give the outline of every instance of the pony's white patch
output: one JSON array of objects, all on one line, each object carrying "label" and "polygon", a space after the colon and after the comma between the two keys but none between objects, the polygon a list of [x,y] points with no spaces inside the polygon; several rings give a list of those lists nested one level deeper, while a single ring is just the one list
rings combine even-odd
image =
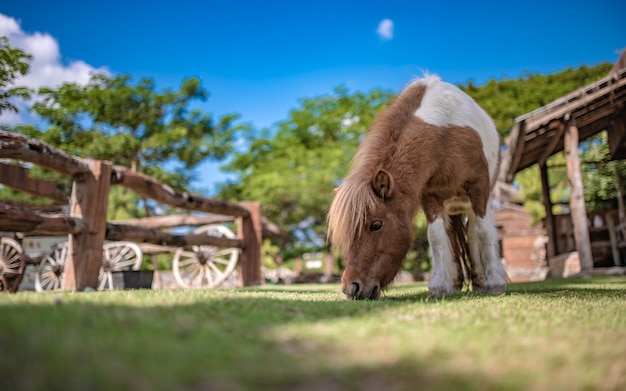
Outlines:
[{"label": "pony's white patch", "polygon": [[454,125],[459,126],[467,126],[477,131],[482,140],[484,153],[489,166],[490,179],[494,181],[497,176],[498,162],[500,143],[498,133],[492,120],[486,112],[468,95],[452,84],[442,81],[437,75],[428,75],[423,78],[419,78],[410,83],[407,88],[418,85],[426,85],[426,89],[419,108],[413,114],[428,123],[443,127]]},{"label": "pony's white patch", "polygon": [[[485,276],[486,281],[481,281],[488,290],[504,288],[507,283],[507,276],[506,271],[499,257],[498,238],[494,222],[493,212],[492,208],[488,208],[485,218],[470,215],[468,227],[468,240],[472,260],[478,260],[478,265],[475,261],[474,265],[481,276]],[[504,293],[502,292],[491,292],[494,293]],[[489,201],[491,204],[491,196]]]},{"label": "pony's white patch", "polygon": [[453,287],[452,282],[456,280],[457,276],[457,270],[453,262],[453,255],[450,240],[447,234],[445,221],[440,217],[428,225],[427,232],[430,249],[431,253],[433,270],[432,276],[429,283],[429,290],[437,296],[449,294],[453,292]]}]

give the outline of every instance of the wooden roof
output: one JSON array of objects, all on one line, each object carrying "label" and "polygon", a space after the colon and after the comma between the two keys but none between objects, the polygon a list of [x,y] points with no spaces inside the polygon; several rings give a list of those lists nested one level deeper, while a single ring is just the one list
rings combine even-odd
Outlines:
[{"label": "wooden roof", "polygon": [[609,128],[621,129],[619,137],[610,137],[609,144],[613,141],[611,148],[612,157],[616,159],[626,158],[626,141],[624,125],[626,121],[626,49],[607,77],[583,87],[540,108],[516,118],[513,130],[507,141],[507,150],[504,155],[500,172],[500,180],[511,183],[516,173],[536,163],[545,164],[548,157],[564,149],[565,122],[570,119],[574,120],[579,132],[579,139],[583,140]]}]

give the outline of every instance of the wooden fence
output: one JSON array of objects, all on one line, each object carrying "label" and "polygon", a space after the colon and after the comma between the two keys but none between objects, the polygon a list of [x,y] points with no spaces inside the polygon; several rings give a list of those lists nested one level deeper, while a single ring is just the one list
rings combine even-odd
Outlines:
[{"label": "wooden fence", "polygon": [[[96,288],[100,266],[102,262],[102,248],[105,240],[118,241],[129,241],[179,247],[188,247],[194,245],[209,245],[241,248],[239,264],[239,284],[245,286],[261,284],[261,272],[260,267],[262,232],[260,204],[255,202],[235,203],[204,198],[178,191],[144,174],[132,171],[125,167],[114,165],[107,161],[80,158],[66,153],[43,142],[15,133],[0,131],[0,159],[13,159],[32,163],[72,178],[73,183],[70,197],[57,190],[56,182],[29,178],[27,168],[0,162],[0,183],[35,196],[51,199],[58,203],[69,202],[69,214],[47,214],[0,202],[0,231],[19,232],[35,235],[69,235],[69,248],[63,285],[65,289],[82,291],[86,288]],[[174,235],[157,228],[106,222],[109,190],[111,185],[121,185],[133,191],[142,197],[164,204],[189,210],[232,216],[238,219],[238,234],[236,239],[221,238],[202,234]]]}]

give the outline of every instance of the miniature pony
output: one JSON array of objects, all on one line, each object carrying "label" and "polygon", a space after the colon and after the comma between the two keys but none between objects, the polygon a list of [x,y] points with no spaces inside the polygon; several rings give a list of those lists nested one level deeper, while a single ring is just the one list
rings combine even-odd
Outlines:
[{"label": "miniature pony", "polygon": [[[462,288],[465,278],[471,278],[473,290],[497,294],[506,293],[507,276],[501,261],[491,205],[491,194],[495,184],[500,162],[500,138],[492,120],[474,100],[455,86],[431,75],[412,81],[392,103],[378,115],[354,156],[349,173],[342,184],[338,187],[327,216],[329,241],[344,257],[346,264],[342,277],[342,292],[350,299],[377,299],[398,273],[413,242],[413,220],[420,207],[424,210],[428,225],[427,231],[432,263],[432,274],[429,283],[429,296],[442,297]],[[470,277],[464,277],[466,265],[470,271]]]}]

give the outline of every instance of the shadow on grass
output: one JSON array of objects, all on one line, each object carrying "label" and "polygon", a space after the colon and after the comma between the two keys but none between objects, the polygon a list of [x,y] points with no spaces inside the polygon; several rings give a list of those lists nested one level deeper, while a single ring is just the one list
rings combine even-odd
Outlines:
[{"label": "shadow on grass", "polygon": [[[595,276],[593,277],[557,278],[534,282],[520,282],[510,283],[507,287],[507,295],[524,294],[531,295],[552,294],[556,293],[565,294],[569,293],[573,295],[592,295],[597,297],[621,295],[626,295],[626,276]],[[394,287],[389,291],[393,293],[382,299],[400,302],[414,301],[426,303],[436,303],[444,301],[455,301],[497,297],[488,294],[468,291],[456,292],[450,295],[440,299],[436,299],[430,298],[427,291],[415,293],[413,285],[407,284]]]},{"label": "shadow on grass", "polygon": [[[382,322],[389,311],[410,304],[409,312],[434,311],[439,300],[429,300],[425,284],[395,286],[379,301],[355,302],[344,300],[338,291],[336,297],[327,290],[305,289],[301,291],[290,289],[248,290],[216,295],[209,292],[175,291],[108,292],[48,294],[20,302],[19,294],[8,299],[0,297],[0,390],[171,390],[346,390],[383,389],[388,390],[437,389],[525,389],[532,385],[513,369],[505,370],[506,376],[487,376],[476,367],[455,365],[454,352],[442,350],[422,350],[418,341],[406,341],[410,349],[389,346],[385,334],[400,331],[392,324]],[[625,290],[606,288],[614,284],[624,286],[624,279],[583,279],[552,280],[548,282],[510,285],[510,294],[542,294],[565,291],[573,294],[614,295]],[[462,292],[441,300],[481,300],[483,295]],[[287,298],[263,297],[264,291],[287,296]],[[293,293],[306,294],[303,298],[293,298]]]},{"label": "shadow on grass", "polygon": [[596,276],[592,277],[554,278],[538,282],[522,282],[509,285],[509,292],[520,294],[534,294],[538,295],[559,293],[564,295],[568,294],[580,296],[583,295],[587,296],[591,295],[596,297],[622,295],[626,294],[626,277],[622,276]]},{"label": "shadow on grass", "polygon": [[[351,323],[337,326],[346,328],[346,335],[338,336],[332,331],[328,341],[322,334],[302,335],[299,326],[322,327],[326,323],[342,322],[346,319],[367,317],[374,320],[368,327],[377,327],[375,319],[381,310],[401,305],[402,301],[359,302],[337,301],[333,302],[267,299],[263,298],[234,298],[200,301],[190,304],[139,307],[132,305],[75,301],[77,296],[98,296],[106,293],[83,293],[66,296],[60,295],[50,303],[0,306],[0,389],[16,391],[37,390],[235,390],[361,390],[366,389],[409,390],[419,383],[430,389],[482,389],[486,382],[477,374],[459,372],[442,362],[434,369],[430,357],[413,357],[389,351],[379,361],[375,356],[389,348],[382,342],[349,334]],[[355,352],[347,353],[330,341],[341,337],[341,346],[362,351],[366,358]],[[486,388],[497,388],[499,383],[495,382]]]}]

